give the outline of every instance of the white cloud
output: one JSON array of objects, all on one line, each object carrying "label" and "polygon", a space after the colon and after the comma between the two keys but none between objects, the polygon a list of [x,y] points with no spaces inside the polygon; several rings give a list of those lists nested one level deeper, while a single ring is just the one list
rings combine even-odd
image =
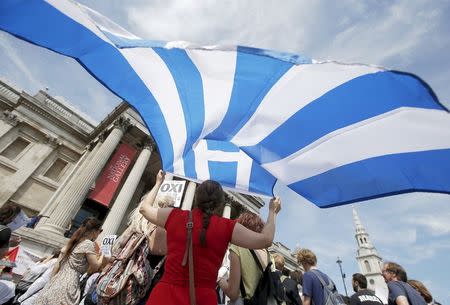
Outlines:
[{"label": "white cloud", "polygon": [[413,225],[424,228],[428,232],[433,236],[450,235],[450,226],[449,222],[450,216],[450,211],[447,211],[443,211],[437,212],[433,214],[423,215],[409,215],[405,220],[405,224]]}]

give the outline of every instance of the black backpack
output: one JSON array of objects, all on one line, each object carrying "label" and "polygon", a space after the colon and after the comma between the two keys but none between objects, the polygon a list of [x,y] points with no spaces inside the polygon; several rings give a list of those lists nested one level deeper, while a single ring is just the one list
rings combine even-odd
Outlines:
[{"label": "black backpack", "polygon": [[259,268],[263,273],[256,288],[252,298],[248,299],[245,298],[246,294],[245,288],[243,284],[242,277],[241,279],[240,286],[241,294],[243,298],[244,305],[266,305],[271,298],[275,300],[277,304],[280,304],[286,300],[286,297],[284,287],[277,272],[272,272],[271,267],[272,263],[270,260],[269,252],[268,254],[269,262],[266,268],[264,269],[254,250],[249,250]]}]

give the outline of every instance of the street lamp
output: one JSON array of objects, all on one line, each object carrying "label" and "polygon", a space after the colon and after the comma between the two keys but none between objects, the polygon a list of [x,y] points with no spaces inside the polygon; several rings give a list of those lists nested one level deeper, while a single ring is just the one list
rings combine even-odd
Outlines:
[{"label": "street lamp", "polygon": [[339,266],[342,279],[345,291],[346,296],[348,297],[347,288],[346,289],[345,278],[346,277],[345,273],[343,273],[342,267],[341,263],[342,265],[342,260],[338,257],[336,262]]}]

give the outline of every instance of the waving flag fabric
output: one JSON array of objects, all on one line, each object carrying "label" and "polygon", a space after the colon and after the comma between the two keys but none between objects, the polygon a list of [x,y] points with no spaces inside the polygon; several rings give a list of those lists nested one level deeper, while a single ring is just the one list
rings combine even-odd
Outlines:
[{"label": "waving flag fabric", "polygon": [[336,62],[317,62],[303,56],[246,47],[202,47],[183,42],[168,42],[144,40],[128,32],[98,13],[73,1],[1,0],[0,5],[0,28],[17,37],[75,59],[91,74],[109,89],[129,103],[142,115],[159,148],[164,170],[197,181],[214,179],[237,191],[271,196],[274,183],[278,180],[321,208],[399,193],[415,191],[450,192],[450,117],[427,84],[414,75],[361,64],[344,64]]}]

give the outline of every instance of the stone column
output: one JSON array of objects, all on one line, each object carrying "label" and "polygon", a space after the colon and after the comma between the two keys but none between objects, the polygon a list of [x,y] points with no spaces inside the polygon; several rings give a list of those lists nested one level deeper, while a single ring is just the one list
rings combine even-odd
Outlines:
[{"label": "stone column", "polygon": [[134,165],[120,191],[102,227],[103,228],[103,232],[99,239],[100,240],[106,235],[111,234],[115,234],[120,226],[122,220],[125,216],[127,209],[140,181],[146,167],[151,156],[152,147],[149,145],[144,147]]},{"label": "stone column", "polygon": [[3,178],[8,181],[0,180],[0,185],[2,186],[2,190],[0,193],[0,206],[6,203],[9,199],[19,188],[34,172],[50,154],[54,148],[61,144],[59,142],[55,137],[48,136],[46,143],[35,143],[32,148],[28,151],[21,161],[21,165],[17,172],[10,176]]},{"label": "stone column", "polygon": [[194,198],[196,187],[196,183],[192,181],[189,181],[187,186],[181,208],[184,210],[191,210],[192,208]]},{"label": "stone column", "polygon": [[12,113],[8,110],[4,110],[4,111],[0,113],[0,138],[19,123],[19,121],[16,115]]},{"label": "stone column", "polygon": [[226,218],[230,219],[231,215],[231,205],[230,203],[226,203],[224,207],[223,214],[222,216],[225,218]]},{"label": "stone column", "polygon": [[56,206],[57,205],[50,215],[46,223],[39,228],[39,230],[47,231],[59,235],[63,235],[66,227],[79,210],[91,186],[95,181],[107,162],[109,158],[119,143],[125,131],[130,125],[129,121],[121,117],[114,123],[114,127],[97,152],[89,162],[84,170],[78,174],[76,178],[68,185],[66,193],[56,201]]},{"label": "stone column", "polygon": [[[56,206],[55,202],[64,195],[67,190],[68,185],[76,178],[78,173],[84,170],[88,162],[100,147],[100,144],[96,145],[93,149],[90,147],[94,145],[88,144],[85,151],[81,157],[77,162],[74,167],[64,180],[59,186],[58,188],[44,207],[39,213],[44,216],[38,223],[35,228],[39,228],[47,221],[48,217],[55,208]],[[92,151],[89,150],[92,149]]]}]

